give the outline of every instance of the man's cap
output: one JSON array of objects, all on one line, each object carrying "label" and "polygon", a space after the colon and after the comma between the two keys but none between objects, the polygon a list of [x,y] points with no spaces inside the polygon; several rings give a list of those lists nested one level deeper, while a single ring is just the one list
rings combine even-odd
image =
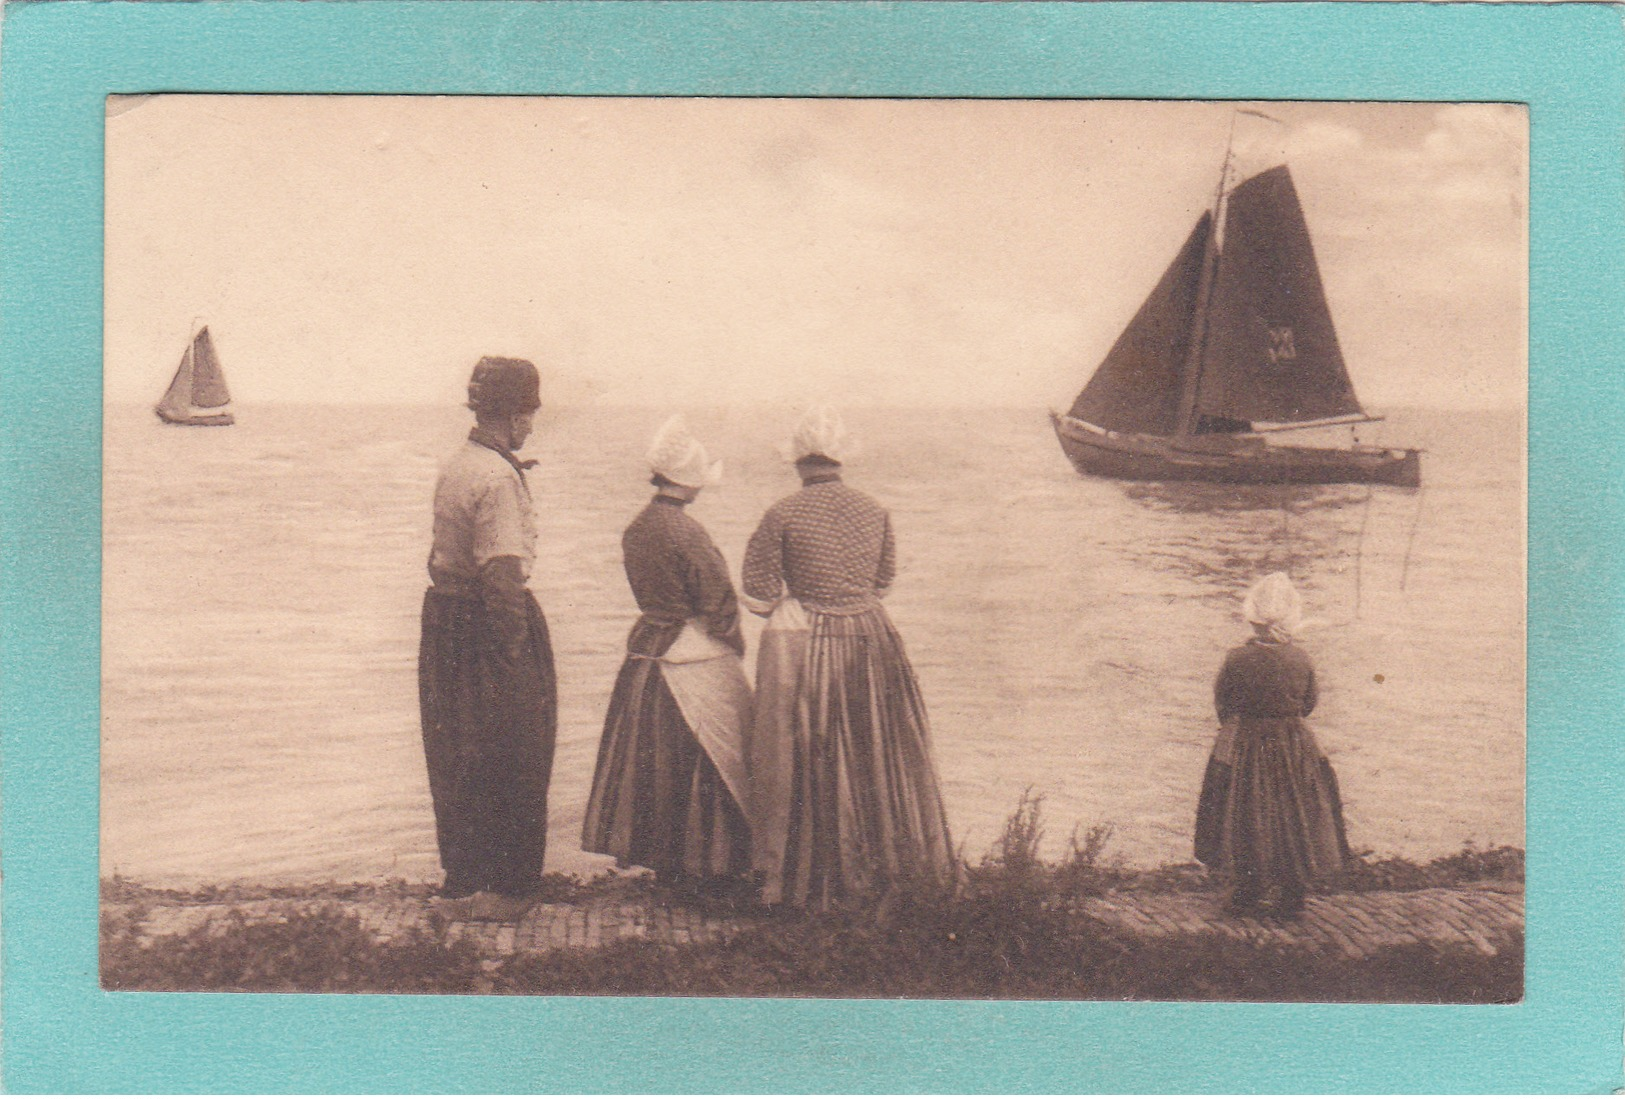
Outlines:
[{"label": "man's cap", "polygon": [[467,388],[469,408],[477,413],[520,414],[534,412],[541,407],[539,372],[533,363],[525,359],[485,356],[475,365]]}]

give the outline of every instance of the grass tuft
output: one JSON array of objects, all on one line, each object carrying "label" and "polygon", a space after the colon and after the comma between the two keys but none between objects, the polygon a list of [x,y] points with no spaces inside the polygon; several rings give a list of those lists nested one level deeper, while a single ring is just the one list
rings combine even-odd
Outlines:
[{"label": "grass tuft", "polygon": [[1341,889],[1352,892],[1381,891],[1412,891],[1430,888],[1450,888],[1486,881],[1523,882],[1525,878],[1525,853],[1522,849],[1508,846],[1477,847],[1472,841],[1466,841],[1460,851],[1422,864],[1392,856],[1377,858],[1369,851],[1359,852],[1343,878]]}]

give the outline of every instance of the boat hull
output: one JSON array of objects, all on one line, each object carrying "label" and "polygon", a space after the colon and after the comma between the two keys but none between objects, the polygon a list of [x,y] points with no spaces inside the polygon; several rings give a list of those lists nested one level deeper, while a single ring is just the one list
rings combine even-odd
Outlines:
[{"label": "boat hull", "polygon": [[1244,484],[1312,484],[1373,483],[1415,488],[1420,486],[1420,452],[1414,449],[1328,448],[1268,445],[1253,437],[1205,436],[1180,441],[1165,437],[1105,431],[1071,418],[1051,413],[1052,423],[1064,453],[1080,474],[1138,481],[1189,481]]},{"label": "boat hull", "polygon": [[235,422],[233,414],[229,412],[204,415],[176,416],[166,412],[162,407],[153,409],[162,423],[180,426],[232,426]]}]

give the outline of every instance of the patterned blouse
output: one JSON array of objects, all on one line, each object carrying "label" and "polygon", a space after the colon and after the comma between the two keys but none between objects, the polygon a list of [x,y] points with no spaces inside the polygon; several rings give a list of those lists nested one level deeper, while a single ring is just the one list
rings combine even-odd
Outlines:
[{"label": "patterned blouse", "polygon": [[800,491],[775,503],[768,511],[748,543],[743,570],[743,590],[747,607],[765,615],[786,590],[810,610],[825,613],[856,613],[874,606],[890,587],[895,575],[895,542],[888,513],[868,495],[846,486],[835,472],[808,478]]},{"label": "patterned blouse", "polygon": [[628,653],[655,658],[664,655],[689,619],[700,619],[706,632],[743,655],[744,645],[739,619],[737,598],[724,559],[701,524],[683,511],[683,502],[668,496],[656,496],[625,530],[622,540],[624,569],[642,615],[627,640]]}]

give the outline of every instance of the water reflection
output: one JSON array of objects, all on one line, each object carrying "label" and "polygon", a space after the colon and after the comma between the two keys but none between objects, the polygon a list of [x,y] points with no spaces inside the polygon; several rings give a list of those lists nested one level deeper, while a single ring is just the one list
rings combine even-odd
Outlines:
[{"label": "water reflection", "polygon": [[1373,489],[1364,485],[1280,485],[1220,484],[1193,482],[1134,482],[1122,484],[1123,495],[1131,501],[1149,508],[1192,514],[1286,510],[1300,512],[1323,509],[1336,509],[1365,503]]},{"label": "water reflection", "polygon": [[1149,529],[1123,549],[1138,562],[1164,575],[1178,576],[1196,585],[1191,597],[1217,605],[1225,603],[1260,575],[1279,570],[1314,588],[1316,577],[1341,574],[1357,566],[1371,489],[1362,485],[1228,485],[1193,483],[1138,483],[1119,486],[1125,499],[1140,508]]}]

